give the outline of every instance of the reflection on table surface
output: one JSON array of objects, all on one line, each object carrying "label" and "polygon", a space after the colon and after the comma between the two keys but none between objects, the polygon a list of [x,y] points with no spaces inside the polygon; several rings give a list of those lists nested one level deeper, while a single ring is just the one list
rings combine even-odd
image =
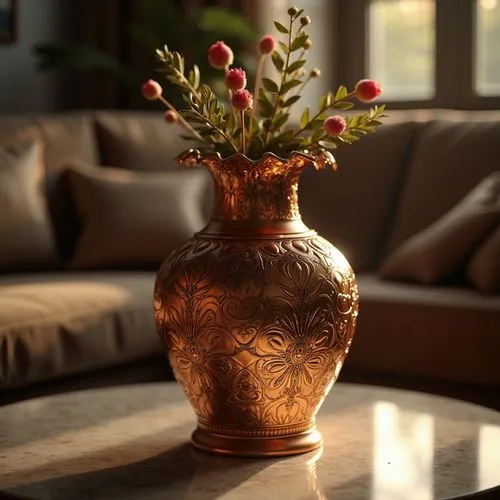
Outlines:
[{"label": "reflection on table surface", "polygon": [[220,457],[195,451],[187,442],[195,423],[191,408],[177,385],[168,383],[138,385],[71,393],[28,401],[0,408],[0,490],[36,499],[156,499],[175,498],[272,499],[276,498],[374,500],[423,500],[454,497],[495,487],[500,484],[500,413],[454,400],[412,392],[338,383],[331,391],[318,416],[318,426],[324,437],[323,447],[315,452],[288,458],[262,460]]}]

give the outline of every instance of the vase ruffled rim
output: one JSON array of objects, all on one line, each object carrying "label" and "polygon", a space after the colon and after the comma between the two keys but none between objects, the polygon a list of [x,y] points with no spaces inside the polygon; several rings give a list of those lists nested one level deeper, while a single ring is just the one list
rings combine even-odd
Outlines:
[{"label": "vase ruffled rim", "polygon": [[337,167],[335,159],[332,153],[325,149],[320,149],[313,152],[305,151],[294,151],[286,158],[281,157],[272,152],[265,152],[258,160],[253,160],[239,151],[223,158],[219,152],[202,153],[199,149],[192,148],[182,152],[177,158],[177,162],[182,166],[189,167],[194,167],[202,165],[211,167],[215,164],[227,164],[235,162],[245,162],[252,168],[262,164],[270,159],[281,164],[296,165],[301,169],[308,166],[312,166],[317,170],[325,169],[329,167],[336,171]]}]

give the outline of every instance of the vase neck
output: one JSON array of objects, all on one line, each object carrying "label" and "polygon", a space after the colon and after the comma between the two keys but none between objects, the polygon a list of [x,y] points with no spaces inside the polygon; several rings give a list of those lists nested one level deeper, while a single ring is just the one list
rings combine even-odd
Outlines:
[{"label": "vase neck", "polygon": [[215,203],[211,222],[203,232],[258,234],[295,234],[310,231],[301,220],[298,202],[298,185],[303,166],[280,160],[270,156],[258,162],[252,162],[241,155],[236,155],[228,159],[206,163],[213,178],[215,187]]},{"label": "vase neck", "polygon": [[320,169],[328,167],[335,169],[335,160],[329,151],[321,149],[312,154],[308,152],[293,152],[288,159],[282,159],[271,153],[265,153],[261,159],[254,162],[239,152],[223,159],[218,152],[202,155],[198,149],[191,149],[182,153],[178,158],[180,165],[188,166],[205,165],[212,175],[215,185],[215,205],[211,222],[199,233],[208,237],[212,235],[219,237],[239,235],[243,237],[283,237],[289,235],[315,234],[301,220],[298,202],[298,182],[304,168],[310,166]]}]

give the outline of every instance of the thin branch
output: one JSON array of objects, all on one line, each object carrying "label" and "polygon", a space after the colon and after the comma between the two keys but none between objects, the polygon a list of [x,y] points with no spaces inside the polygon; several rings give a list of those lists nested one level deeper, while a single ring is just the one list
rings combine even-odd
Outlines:
[{"label": "thin branch", "polygon": [[208,141],[201,136],[180,114],[172,104],[168,101],[161,95],[158,98],[166,107],[175,113],[178,118],[179,122],[186,130],[192,134],[198,139],[204,142],[208,143]]},{"label": "thin branch", "polygon": [[261,54],[260,58],[259,58],[257,67],[256,71],[254,91],[253,95],[254,97],[254,105],[250,111],[250,115],[249,142],[253,141],[252,140],[253,128],[253,124],[254,116],[257,116],[258,110],[258,101],[263,70],[265,58],[265,54]]},{"label": "thin branch", "polygon": [[222,136],[234,150],[235,152],[239,152],[237,147],[232,140],[225,132],[215,125],[213,121],[209,118],[205,116],[198,111],[194,109],[191,109],[191,111],[201,118],[206,123],[210,125],[214,130],[216,132]]},{"label": "thin branch", "polygon": [[[282,97],[283,89],[286,80],[287,70],[289,66],[292,40],[293,17],[290,16],[289,30],[288,37],[288,48],[286,61],[285,65],[283,69],[283,74],[281,84],[279,90],[277,94],[276,99],[270,119],[270,124],[273,121],[279,106],[280,98]],[[267,143],[269,139],[270,129],[268,129],[265,135],[264,142]]]}]

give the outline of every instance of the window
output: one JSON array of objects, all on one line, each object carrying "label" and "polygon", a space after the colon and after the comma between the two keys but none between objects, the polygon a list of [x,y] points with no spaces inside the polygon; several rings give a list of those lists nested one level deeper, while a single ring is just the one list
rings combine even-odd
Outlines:
[{"label": "window", "polygon": [[496,0],[480,0],[477,5],[476,22],[475,28],[476,34],[476,46],[475,85],[476,90],[479,95],[491,96],[500,94],[500,3]]},{"label": "window", "polygon": [[407,0],[403,1],[373,0],[369,7],[368,23],[369,35],[368,74],[383,85],[385,98],[398,100],[421,99],[428,99],[434,96],[435,88],[435,5],[433,0]]},{"label": "window", "polygon": [[322,69],[322,82],[308,88],[303,101],[314,102],[318,94],[341,83],[351,86],[360,78],[369,77],[379,80],[384,87],[384,102],[390,104],[391,109],[433,107],[464,109],[500,109],[500,0],[302,0],[298,2],[291,0],[258,0],[263,25],[267,30],[272,27],[271,21],[295,2],[305,8],[314,20],[310,30],[314,43],[309,60]]}]

